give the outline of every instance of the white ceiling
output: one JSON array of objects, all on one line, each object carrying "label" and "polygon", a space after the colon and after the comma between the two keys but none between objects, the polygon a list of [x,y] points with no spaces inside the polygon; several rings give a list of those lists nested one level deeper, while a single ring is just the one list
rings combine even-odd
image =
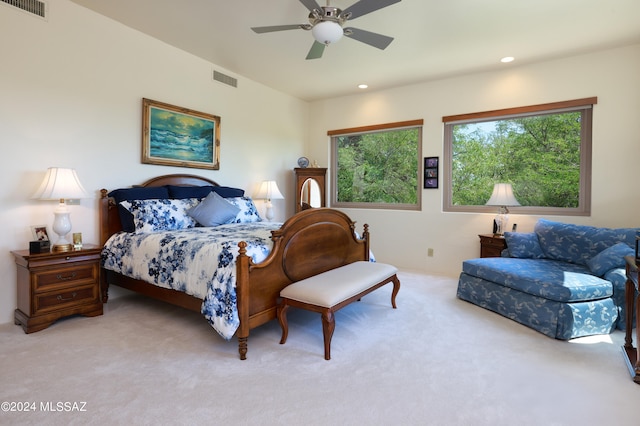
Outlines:
[{"label": "white ceiling", "polygon": [[[256,35],[250,28],[256,26],[307,23],[308,10],[297,0],[73,0],[74,2],[209,61],[225,69],[235,77],[243,76],[304,100],[314,100],[358,93],[357,84],[365,83],[373,90],[470,73],[514,66],[640,42],[640,0],[405,0],[348,22],[350,26],[391,36],[395,39],[386,50],[380,50],[346,37],[326,48],[322,59],[304,60],[313,42],[311,33],[301,29]],[[345,9],[357,0],[332,0],[331,6]],[[515,56],[517,60],[506,66],[498,61],[505,56]]]}]

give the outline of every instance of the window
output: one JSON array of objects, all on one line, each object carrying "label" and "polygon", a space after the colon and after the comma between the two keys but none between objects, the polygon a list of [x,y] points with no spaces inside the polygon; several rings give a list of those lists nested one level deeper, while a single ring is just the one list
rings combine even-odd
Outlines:
[{"label": "window", "polygon": [[335,207],[393,209],[419,210],[421,206],[420,187],[420,164],[423,120],[411,121],[348,129],[330,131],[332,154],[331,205]]},{"label": "window", "polygon": [[444,210],[462,212],[494,212],[496,207],[484,206],[490,197],[495,183],[511,183],[516,198],[522,207],[513,207],[514,212],[529,214],[590,215],[591,169],[591,140],[592,106],[598,102],[596,97],[585,99],[455,116],[443,117],[444,127],[445,172],[444,187]]}]

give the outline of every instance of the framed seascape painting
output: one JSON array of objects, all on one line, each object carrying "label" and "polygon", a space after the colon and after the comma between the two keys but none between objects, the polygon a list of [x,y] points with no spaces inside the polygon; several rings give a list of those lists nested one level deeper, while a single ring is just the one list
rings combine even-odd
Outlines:
[{"label": "framed seascape painting", "polygon": [[144,98],[143,103],[142,151],[142,163],[218,170],[220,166],[220,117],[151,100]]}]

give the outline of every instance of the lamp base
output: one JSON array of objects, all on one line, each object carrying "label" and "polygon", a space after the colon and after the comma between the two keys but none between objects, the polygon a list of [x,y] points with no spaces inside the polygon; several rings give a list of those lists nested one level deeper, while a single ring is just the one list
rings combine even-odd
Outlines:
[{"label": "lamp base", "polygon": [[272,204],[270,200],[267,200],[265,204],[265,216],[266,220],[270,222],[273,220],[274,216],[274,212]]},{"label": "lamp base", "polygon": [[55,252],[65,252],[72,251],[73,249],[73,245],[71,244],[56,244],[52,246],[52,251]]},{"label": "lamp base", "polygon": [[507,230],[507,227],[509,219],[507,214],[503,214],[501,213],[496,216],[494,220],[494,235],[499,236],[503,236],[505,231]]}]

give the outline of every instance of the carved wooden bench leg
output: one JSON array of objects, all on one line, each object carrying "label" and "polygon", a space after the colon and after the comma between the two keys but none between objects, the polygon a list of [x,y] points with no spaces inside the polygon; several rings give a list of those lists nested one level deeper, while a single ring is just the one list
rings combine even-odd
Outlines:
[{"label": "carved wooden bench leg", "polygon": [[282,330],[282,336],[279,344],[283,344],[286,342],[288,335],[288,325],[287,318],[286,314],[289,307],[286,303],[283,303],[278,306],[277,311],[277,317]]},{"label": "carved wooden bench leg", "polygon": [[322,319],[324,342],[324,351],[326,360],[330,360],[330,349],[332,337],[335,329],[335,317],[333,312],[331,309],[327,309],[322,312]]},{"label": "carved wooden bench leg", "polygon": [[397,309],[396,302],[396,297],[400,289],[400,282],[396,275],[394,275],[392,279],[393,285],[393,289],[391,297],[391,302],[393,309]]}]

